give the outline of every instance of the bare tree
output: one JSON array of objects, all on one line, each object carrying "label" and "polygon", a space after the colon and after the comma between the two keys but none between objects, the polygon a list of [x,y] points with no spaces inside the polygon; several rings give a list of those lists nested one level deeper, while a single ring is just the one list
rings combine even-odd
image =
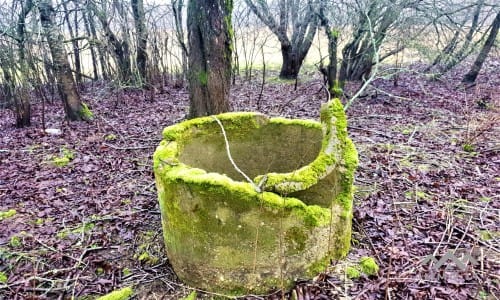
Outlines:
[{"label": "bare tree", "polygon": [[148,33],[146,29],[146,24],[145,17],[143,0],[131,0],[131,3],[136,33],[136,62],[139,74],[141,78],[141,85],[145,85],[147,82],[147,49]]},{"label": "bare tree", "polygon": [[187,60],[188,54],[188,48],[185,41],[186,39],[184,28],[183,14],[184,10],[184,0],[172,0],[171,3],[175,24],[176,34],[176,38],[178,43],[181,50],[183,76],[186,76],[188,71],[187,72],[188,64]]},{"label": "bare tree", "polygon": [[67,54],[63,42],[64,38],[54,21],[55,13],[51,0],[41,0],[38,7],[40,15],[40,19],[51,53],[54,73],[57,79],[57,83],[59,94],[63,102],[67,118],[71,120],[90,120],[92,115],[88,108],[83,104],[77,91],[75,82],[72,74],[70,65],[67,58]]},{"label": "bare tree", "polygon": [[215,114],[229,111],[230,107],[229,100],[229,94],[231,74],[232,43],[231,32],[232,23],[231,22],[232,0],[190,0],[188,7],[188,29],[189,51],[189,73],[190,109],[189,116],[194,117]]},{"label": "bare tree", "polygon": [[112,50],[114,60],[115,59],[117,67],[118,67],[119,81],[126,84],[133,82],[132,73],[132,68],[129,37],[128,34],[129,34],[126,20],[120,20],[121,38],[112,30],[112,25],[109,18],[116,15],[120,18],[126,18],[127,14],[122,2],[117,0],[113,0],[109,9],[107,6],[107,1],[102,1],[99,9],[94,1],[89,1],[89,6],[97,18],[104,32],[104,37],[105,37]]},{"label": "bare tree", "polygon": [[273,15],[273,8],[267,3],[272,1],[256,0],[244,0],[250,8],[259,18],[276,36],[280,43],[283,62],[280,73],[280,78],[285,78],[292,79],[297,77],[303,62],[310,48],[319,24],[319,20],[315,11],[315,1],[310,0],[306,1],[298,0],[293,1],[285,0],[280,0],[276,9],[277,15]]},{"label": "bare tree", "polygon": [[467,74],[463,77],[463,82],[471,83],[475,81],[481,69],[483,64],[495,42],[496,37],[497,37],[500,25],[500,12],[498,12],[495,18],[489,31],[488,37],[482,48],[473,65]]}]

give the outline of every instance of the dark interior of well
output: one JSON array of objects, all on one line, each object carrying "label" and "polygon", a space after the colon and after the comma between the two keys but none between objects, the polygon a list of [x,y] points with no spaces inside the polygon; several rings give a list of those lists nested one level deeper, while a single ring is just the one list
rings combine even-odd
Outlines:
[{"label": "dark interior of well", "polygon": [[[251,178],[271,172],[283,173],[290,172],[308,164],[316,158],[321,148],[322,134],[320,129],[307,127],[299,125],[269,123],[257,128],[238,130],[242,127],[225,126],[231,154],[238,167]],[[235,180],[245,180],[232,165],[228,157],[224,140],[220,126],[213,127],[212,133],[192,134],[190,139],[186,141],[179,160],[192,167],[203,169],[208,172],[213,172],[225,174]]]}]

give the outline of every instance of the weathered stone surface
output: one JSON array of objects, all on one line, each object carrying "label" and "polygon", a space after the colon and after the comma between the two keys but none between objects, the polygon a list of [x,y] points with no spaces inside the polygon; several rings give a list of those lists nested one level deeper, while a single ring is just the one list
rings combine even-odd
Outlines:
[{"label": "weathered stone surface", "polygon": [[[162,217],[162,225],[168,257],[178,276],[188,284],[213,292],[237,294],[263,293],[274,287],[289,288],[294,280],[315,275],[326,267],[330,260],[345,256],[349,248],[351,234],[353,174],[357,164],[357,152],[347,135],[345,117],[340,101],[334,100],[322,108],[322,124],[314,121],[273,118],[257,113],[227,113],[216,116],[224,126],[234,161],[247,176],[254,179],[254,184],[247,182],[235,169],[229,160],[221,128],[214,117],[207,117],[190,120],[166,128],[163,133],[164,138],[154,155],[154,168]],[[254,188],[260,183],[263,191]]]}]

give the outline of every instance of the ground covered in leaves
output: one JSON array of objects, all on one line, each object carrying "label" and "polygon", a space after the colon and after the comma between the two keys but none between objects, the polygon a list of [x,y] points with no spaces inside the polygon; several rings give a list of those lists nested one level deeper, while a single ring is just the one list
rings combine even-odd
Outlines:
[{"label": "ground covered in leaves", "polygon": [[[334,262],[325,274],[298,282],[294,289],[283,294],[279,291],[266,295],[245,297],[249,299],[456,299],[497,299],[499,294],[500,210],[500,148],[499,139],[500,63],[499,59],[490,61],[473,87],[459,84],[465,69],[458,69],[438,79],[422,74],[423,66],[414,65],[395,76],[381,76],[348,110],[350,135],[358,148],[360,163],[357,175],[352,249],[346,261]],[[45,135],[41,126],[42,104],[34,103],[33,127],[15,130],[13,115],[10,110],[0,110],[0,299],[90,299],[120,287],[134,285],[137,299],[179,299],[189,294],[192,290],[177,280],[164,254],[159,212],[150,158],[160,140],[162,128],[182,120],[187,112],[188,96],[184,88],[167,83],[150,92],[114,89],[104,84],[90,84],[82,88],[81,94],[96,116],[90,123],[68,123],[64,121],[62,108],[58,100],[45,106],[46,127],[61,129],[62,135]],[[232,89],[233,110],[259,111],[272,115],[317,119],[320,104],[327,99],[318,75],[306,74],[296,83],[279,81],[270,75],[261,90],[261,79],[237,80]],[[347,265],[356,263],[364,256],[374,257],[379,265],[378,276],[348,277]],[[441,259],[450,254],[457,258],[439,266]],[[346,88],[347,97],[355,92],[357,83]],[[203,299],[214,296],[198,292]]]}]

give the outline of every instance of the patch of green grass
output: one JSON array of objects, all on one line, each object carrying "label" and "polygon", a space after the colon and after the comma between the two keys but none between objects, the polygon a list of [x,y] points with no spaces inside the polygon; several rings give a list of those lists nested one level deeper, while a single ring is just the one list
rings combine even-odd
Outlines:
[{"label": "patch of green grass", "polygon": [[123,276],[127,276],[131,274],[132,274],[132,272],[129,268],[125,267],[125,269],[124,267],[122,271],[123,275]]},{"label": "patch of green grass", "polygon": [[196,291],[192,291],[187,297],[181,299],[184,300],[196,300],[197,298],[197,293]]},{"label": "patch of green grass", "polygon": [[132,295],[134,293],[132,288],[130,287],[126,287],[118,290],[116,290],[108,294],[98,298],[95,300],[124,300],[129,299]]},{"label": "patch of green grass", "polygon": [[481,197],[479,200],[482,202],[487,202],[487,203],[491,202],[492,199],[489,197]]},{"label": "patch of green grass", "polygon": [[492,232],[488,230],[481,230],[479,231],[479,235],[481,239],[481,240],[486,241],[493,240],[498,234],[498,232]]},{"label": "patch of green grass", "polygon": [[95,227],[94,223],[89,222],[75,228],[65,228],[57,233],[56,236],[61,239],[63,239],[67,237],[71,234],[76,235],[80,235],[86,233],[90,231]]}]

